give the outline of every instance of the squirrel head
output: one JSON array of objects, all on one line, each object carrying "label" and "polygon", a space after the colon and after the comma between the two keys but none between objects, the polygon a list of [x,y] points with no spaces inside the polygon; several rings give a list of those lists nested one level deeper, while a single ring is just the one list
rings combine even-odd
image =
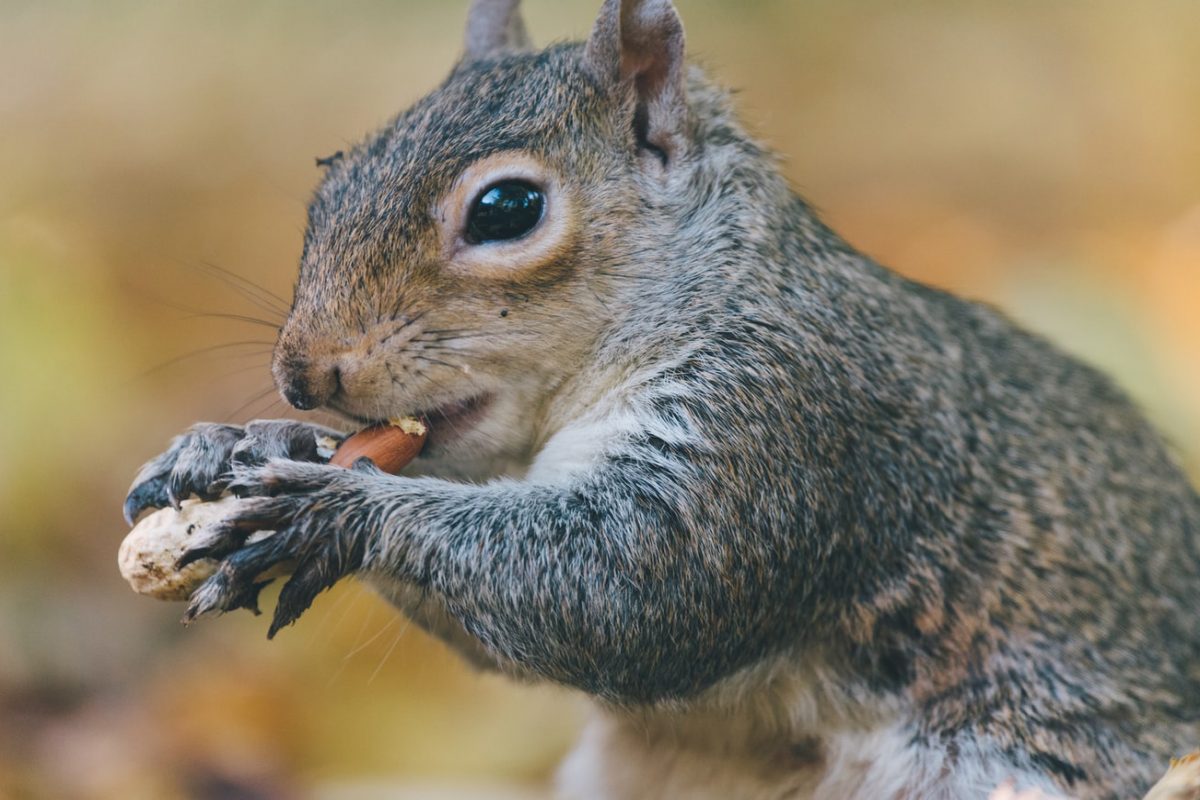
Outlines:
[{"label": "squirrel head", "polygon": [[276,346],[272,370],[282,395],[298,409],[325,407],[365,422],[412,413],[428,415],[434,431],[429,446],[441,454],[520,455],[529,448],[548,400],[586,361],[611,319],[609,304],[621,270],[663,232],[654,210],[689,162],[693,114],[685,91],[682,24],[670,0],[606,0],[587,42],[531,50],[515,0],[475,0],[468,16],[465,54],[444,83],[361,144],[332,162],[311,203],[294,303]]}]

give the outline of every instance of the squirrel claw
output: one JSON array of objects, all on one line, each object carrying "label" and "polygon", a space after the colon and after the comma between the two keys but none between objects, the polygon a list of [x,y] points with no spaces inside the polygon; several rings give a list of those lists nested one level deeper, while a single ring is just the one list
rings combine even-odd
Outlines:
[{"label": "squirrel claw", "polygon": [[332,568],[329,559],[321,554],[317,554],[301,564],[301,565],[281,590],[272,621],[268,631],[268,639],[272,639],[279,630],[295,622],[311,605],[317,595],[331,586],[343,576],[339,568]]},{"label": "squirrel claw", "polygon": [[252,583],[244,588],[241,592],[232,599],[229,610],[245,609],[257,616],[262,614],[259,604],[259,597],[262,590],[274,580],[269,579]]},{"label": "squirrel claw", "polygon": [[132,526],[143,510],[170,505],[178,509],[182,501],[194,495],[204,500],[213,500],[228,490],[236,468],[262,465],[272,459],[322,463],[327,459],[320,454],[319,442],[341,442],[345,437],[341,433],[319,426],[292,420],[256,420],[243,427],[211,423],[199,423],[173,440],[167,450],[142,466],[129,491],[123,509],[126,521]]},{"label": "squirrel claw", "polygon": [[262,614],[259,604],[260,592],[273,581],[269,579],[255,582],[237,589],[227,600],[221,598],[217,590],[204,591],[204,585],[195,592],[181,621],[186,625],[198,618],[213,612],[224,612],[245,609],[257,616]]},{"label": "squirrel claw", "polygon": [[[258,495],[239,501],[236,510],[208,530],[177,562],[181,567],[204,558],[219,559],[218,569],[193,592],[184,619],[185,623],[209,613],[245,608],[258,613],[258,593],[273,578],[291,572],[280,593],[268,634],[269,638],[304,614],[318,594],[362,566],[365,550],[364,527],[345,515],[361,505],[352,501],[360,481],[375,479],[374,473],[274,459],[259,467],[235,466],[233,486],[248,486]],[[262,539],[251,535],[261,531],[272,531]]]},{"label": "squirrel claw", "polygon": [[[273,581],[273,576],[259,577],[288,559],[288,536],[276,534],[268,538],[248,545],[225,557],[217,571],[195,590],[183,618],[185,624],[201,616],[214,612],[225,612],[244,608],[257,615],[260,611],[258,601],[261,590]],[[206,558],[205,546],[187,552],[180,560]]]},{"label": "squirrel claw", "polygon": [[134,485],[123,504],[123,516],[128,525],[132,527],[143,512],[147,510],[161,505],[159,498],[164,495],[165,478],[161,476],[154,476]]}]

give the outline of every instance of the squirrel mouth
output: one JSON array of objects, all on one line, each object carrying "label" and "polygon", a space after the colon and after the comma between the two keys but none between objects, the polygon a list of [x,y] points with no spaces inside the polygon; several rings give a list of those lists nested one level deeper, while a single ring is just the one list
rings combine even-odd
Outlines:
[{"label": "squirrel mouth", "polygon": [[441,446],[458,438],[476,426],[484,417],[492,399],[490,394],[481,394],[422,411],[414,415],[428,422],[429,430],[429,446]]},{"label": "squirrel mouth", "polygon": [[[493,398],[491,394],[482,393],[467,398],[413,412],[407,415],[423,420],[429,428],[426,450],[453,442],[471,430],[484,418]],[[335,407],[331,409],[364,426],[368,426],[382,424],[385,420],[370,418],[344,411]]]}]

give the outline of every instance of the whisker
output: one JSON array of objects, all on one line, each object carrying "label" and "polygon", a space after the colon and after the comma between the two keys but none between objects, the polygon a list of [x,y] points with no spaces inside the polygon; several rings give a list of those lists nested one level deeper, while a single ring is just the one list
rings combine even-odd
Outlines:
[{"label": "whisker", "polygon": [[407,632],[411,624],[410,620],[397,614],[394,618],[398,620],[402,620],[402,623],[376,668],[369,677],[366,685],[371,685],[382,669],[394,652],[397,645]]},{"label": "whisker", "polygon": [[384,345],[403,332],[423,317],[425,313],[423,310],[411,317],[405,317],[401,325],[394,331],[389,334],[380,341],[380,345]]},{"label": "whisker", "polygon": [[266,418],[276,418],[277,415],[286,413],[290,407],[286,405],[282,399],[277,399],[264,408],[255,415],[256,417],[260,416]]},{"label": "whisker", "polygon": [[222,380],[248,372],[255,371],[267,372],[270,364],[262,362],[253,364],[247,365],[239,368],[227,371],[215,376],[214,380]]},{"label": "whisker", "polygon": [[[362,616],[362,621],[355,636],[355,641],[360,643],[367,629],[368,625],[373,617],[375,608],[374,603],[367,606],[367,613]],[[330,686],[340,677],[349,661],[349,656],[342,659],[334,673],[330,677]],[[359,599],[364,595],[360,594]],[[357,602],[355,609],[357,612]]]},{"label": "whisker", "polygon": [[220,281],[247,300],[261,309],[279,317],[281,321],[286,317],[291,304],[282,297],[261,285],[228,269],[206,261],[198,262],[178,261],[183,265]]},{"label": "whisker", "polygon": [[492,336],[495,334],[469,329],[427,329],[421,333],[418,338],[423,338],[430,334],[435,336],[444,334],[449,335],[454,338],[477,338],[487,336]]},{"label": "whisker", "polygon": [[360,600],[362,594],[357,586],[348,583],[343,586],[342,591],[337,592],[333,600],[328,606],[324,614],[318,615],[315,625],[311,625],[308,642],[310,646],[315,645],[329,630],[331,626],[335,628],[340,627],[349,611],[353,608],[356,601]]},{"label": "whisker", "polygon": [[271,386],[256,394],[224,418],[227,423],[231,422],[251,406],[261,401],[275,391],[275,387]]},{"label": "whisker", "polygon": [[245,357],[270,353],[275,343],[261,340],[245,340],[247,341],[230,342],[218,344],[198,349],[172,358],[148,369],[142,373],[140,377],[147,377],[158,372],[186,361],[216,352],[229,349],[256,346],[262,348],[234,355],[231,357]]},{"label": "whisker", "polygon": [[257,405],[247,409],[245,413],[241,415],[242,419],[238,420],[239,424],[244,424],[257,419],[265,419],[272,418],[272,414],[273,410],[279,407],[282,401],[276,400],[272,400],[265,406]]},{"label": "whisker", "polygon": [[412,354],[411,357],[415,360],[419,360],[438,365],[444,366],[451,369],[458,370],[462,370],[462,365],[456,365],[434,358],[430,358],[420,354]]},{"label": "whisker", "polygon": [[209,261],[201,262],[210,272],[215,272],[240,285],[257,296],[265,303],[277,309],[284,315],[290,310],[291,302],[287,299],[264,286],[240,274]]},{"label": "whisker", "polygon": [[428,353],[439,354],[449,356],[460,356],[471,353],[467,349],[432,345],[422,343],[420,350],[413,354],[414,357],[424,353]]},{"label": "whisker", "polygon": [[391,616],[385,625],[372,635],[355,646],[343,656],[343,661],[348,661],[356,655],[364,650],[379,638],[401,619],[400,615],[396,614]]},{"label": "whisker", "polygon": [[383,362],[386,370],[393,385],[400,385],[400,381],[395,374],[392,368],[391,362],[385,358]]},{"label": "whisker", "polygon": [[233,313],[208,312],[160,298],[155,298],[159,304],[188,314],[186,319],[205,318],[228,319],[266,327],[278,333],[281,328],[281,322],[275,322],[250,315]]},{"label": "whisker", "polygon": [[279,323],[247,315],[233,313],[201,312],[189,309],[181,309],[192,312],[190,318],[211,318],[232,320],[265,327],[277,332],[281,329]]}]

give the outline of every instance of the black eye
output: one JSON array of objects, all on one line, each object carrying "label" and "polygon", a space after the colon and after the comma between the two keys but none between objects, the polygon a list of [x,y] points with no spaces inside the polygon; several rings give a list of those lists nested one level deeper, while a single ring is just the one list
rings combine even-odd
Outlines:
[{"label": "black eye", "polygon": [[516,239],[529,233],[540,221],[545,203],[545,197],[541,190],[527,182],[514,180],[500,182],[486,189],[476,201],[469,214],[465,234],[466,241],[472,244]]}]

